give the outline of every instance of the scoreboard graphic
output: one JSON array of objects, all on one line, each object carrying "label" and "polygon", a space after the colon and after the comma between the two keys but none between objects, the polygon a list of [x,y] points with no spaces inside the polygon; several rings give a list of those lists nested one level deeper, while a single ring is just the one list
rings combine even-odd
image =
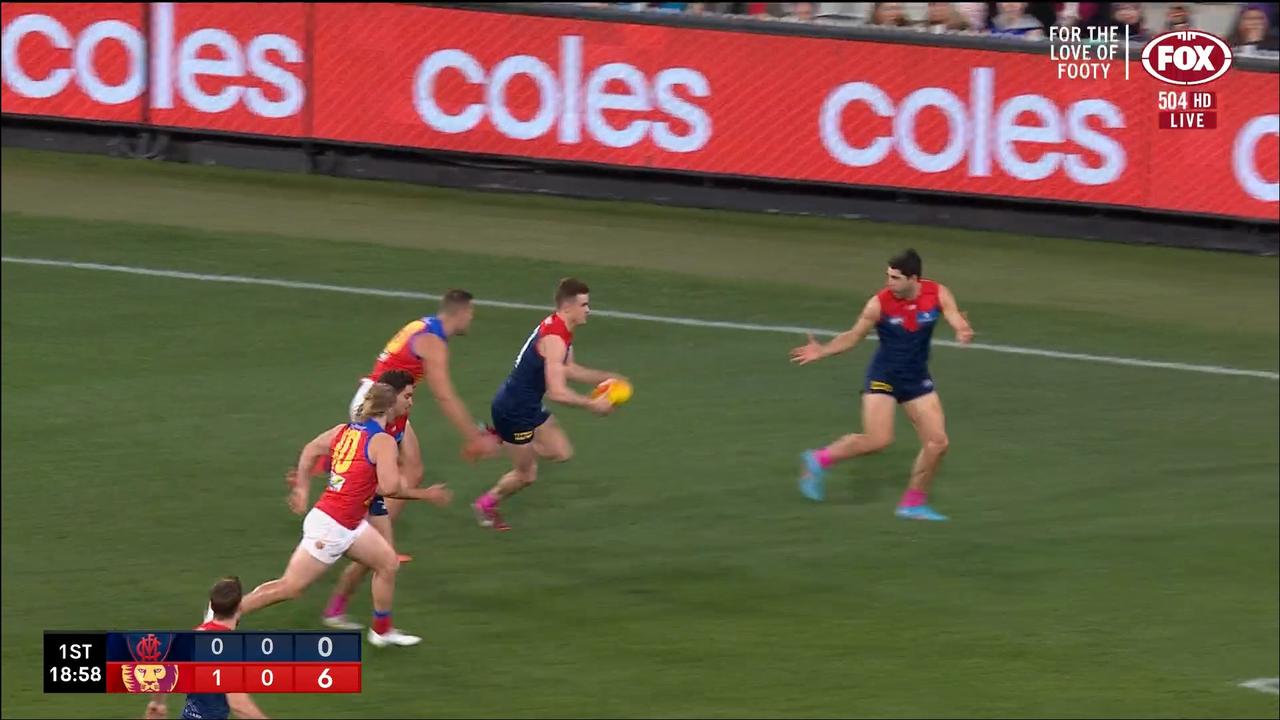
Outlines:
[{"label": "scoreboard graphic", "polygon": [[82,632],[44,632],[44,693],[360,693],[362,686],[362,645],[360,632],[198,632],[194,631]]}]

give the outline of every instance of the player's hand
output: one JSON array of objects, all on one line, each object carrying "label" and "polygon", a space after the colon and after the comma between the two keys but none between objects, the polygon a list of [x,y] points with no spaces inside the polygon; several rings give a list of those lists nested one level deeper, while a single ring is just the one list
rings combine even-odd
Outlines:
[{"label": "player's hand", "polygon": [[808,336],[808,344],[792,349],[790,354],[792,362],[801,365],[809,364],[823,358],[823,345],[817,341],[811,333]]},{"label": "player's hand", "polygon": [[613,412],[615,408],[614,404],[610,401],[607,394],[603,394],[598,397],[591,400],[586,406],[587,409],[596,414],[601,416],[605,416]]},{"label": "player's hand", "polygon": [[965,320],[965,327],[956,331],[956,341],[962,344],[969,344],[973,339],[975,334],[971,326],[968,325],[967,318],[967,313],[961,313]]},{"label": "player's hand", "polygon": [[445,507],[451,503],[453,495],[446,485],[442,483],[432,485],[425,490],[424,499],[433,504],[439,507]]},{"label": "player's hand", "polygon": [[287,499],[287,504],[292,513],[298,515],[303,515],[306,511],[309,500],[307,491],[305,487],[294,487],[291,491]]},{"label": "player's hand", "polygon": [[144,720],[163,720],[167,718],[167,707],[164,702],[152,700],[148,702],[144,716]]},{"label": "player's hand", "polygon": [[476,460],[496,457],[501,451],[501,444],[496,435],[486,430],[482,430],[472,434],[464,444],[462,451],[463,458],[470,462],[475,462]]}]

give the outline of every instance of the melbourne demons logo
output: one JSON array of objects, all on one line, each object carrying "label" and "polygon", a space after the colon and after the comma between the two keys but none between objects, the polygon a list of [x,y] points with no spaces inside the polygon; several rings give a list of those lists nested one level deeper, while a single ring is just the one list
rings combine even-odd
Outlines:
[{"label": "melbourne demons logo", "polygon": [[168,693],[173,691],[178,682],[179,666],[175,664],[167,664],[163,662],[167,657],[173,637],[170,633],[159,637],[152,632],[145,635],[129,635],[129,651],[136,663],[126,663],[121,666],[122,679],[129,693]]},{"label": "melbourne demons logo", "polygon": [[1184,86],[1205,84],[1217,79],[1227,72],[1233,62],[1233,52],[1225,41],[1202,30],[1168,32],[1153,38],[1144,48],[1142,54],[1142,64],[1148,74],[1165,83]]}]

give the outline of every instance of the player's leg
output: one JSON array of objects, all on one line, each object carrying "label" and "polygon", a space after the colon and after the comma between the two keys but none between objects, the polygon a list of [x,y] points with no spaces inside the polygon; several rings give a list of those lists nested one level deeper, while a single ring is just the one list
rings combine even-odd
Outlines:
[{"label": "player's leg", "polygon": [[290,560],[282,577],[259,586],[243,599],[242,612],[246,614],[279,602],[296,598],[338,560],[354,540],[356,532],[343,526],[322,510],[314,508],[304,518],[301,539]]},{"label": "player's leg", "polygon": [[554,416],[549,416],[547,420],[535,430],[534,437],[532,444],[538,457],[553,462],[566,462],[572,458],[574,453],[574,448],[567,435]]},{"label": "player's leg", "polygon": [[945,520],[946,518],[932,510],[928,504],[928,491],[939,466],[949,447],[949,441],[945,427],[945,417],[940,399],[935,391],[903,403],[903,409],[915,428],[921,442],[921,448],[913,466],[908,486],[897,509],[898,516],[914,519]]},{"label": "player's leg", "polygon": [[391,617],[396,577],[400,564],[392,545],[378,532],[368,532],[368,524],[364,523],[362,528],[357,529],[355,540],[346,552],[351,559],[372,569],[373,622],[368,636],[371,643],[377,646],[397,645],[404,646],[417,644],[421,638],[399,632],[394,628]]},{"label": "player's leg", "polygon": [[242,615],[288,600],[296,599],[330,567],[332,563],[319,558],[306,547],[308,541],[304,538],[292,555],[282,577],[262,584],[257,587],[242,599],[241,608]]},{"label": "player's leg", "polygon": [[[348,618],[345,611],[350,598],[371,570],[367,565],[351,561],[341,574],[322,616],[323,625],[334,628],[350,630],[363,628],[360,624]],[[392,524],[382,498],[377,497],[371,505],[367,520],[372,528],[386,539],[394,547]]]},{"label": "player's leg", "polygon": [[820,502],[825,496],[825,470],[840,461],[881,451],[893,443],[894,435],[894,412],[896,401],[892,395],[879,392],[865,392],[862,396],[862,432],[845,435],[823,448],[807,451],[801,455],[805,470],[800,482],[800,488],[803,494],[810,499]]},{"label": "player's leg", "polygon": [[537,475],[537,453],[531,438],[522,444],[504,443],[512,462],[512,470],[503,475],[493,487],[474,502],[473,508],[481,526],[499,530],[510,530],[498,511],[500,502],[533,483]]}]

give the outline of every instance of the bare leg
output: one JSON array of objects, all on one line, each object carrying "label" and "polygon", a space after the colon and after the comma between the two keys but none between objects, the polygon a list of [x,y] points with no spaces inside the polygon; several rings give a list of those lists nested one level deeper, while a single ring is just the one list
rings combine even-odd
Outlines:
[{"label": "bare leg", "polygon": [[830,464],[855,457],[878,452],[888,447],[894,441],[894,413],[895,399],[890,395],[875,393],[865,393],[862,397],[862,433],[848,434],[831,443],[825,449]]},{"label": "bare leg", "polygon": [[261,584],[243,598],[241,606],[242,615],[288,600],[296,599],[304,590],[318,579],[330,566],[314,557],[300,545],[293,553],[281,578]]},{"label": "bare leg", "polygon": [[945,418],[939,396],[934,392],[904,404],[904,410],[915,427],[921,443],[921,448],[912,469],[907,492],[914,491],[922,496],[927,494],[939,466],[949,447],[949,441],[945,428]]}]

